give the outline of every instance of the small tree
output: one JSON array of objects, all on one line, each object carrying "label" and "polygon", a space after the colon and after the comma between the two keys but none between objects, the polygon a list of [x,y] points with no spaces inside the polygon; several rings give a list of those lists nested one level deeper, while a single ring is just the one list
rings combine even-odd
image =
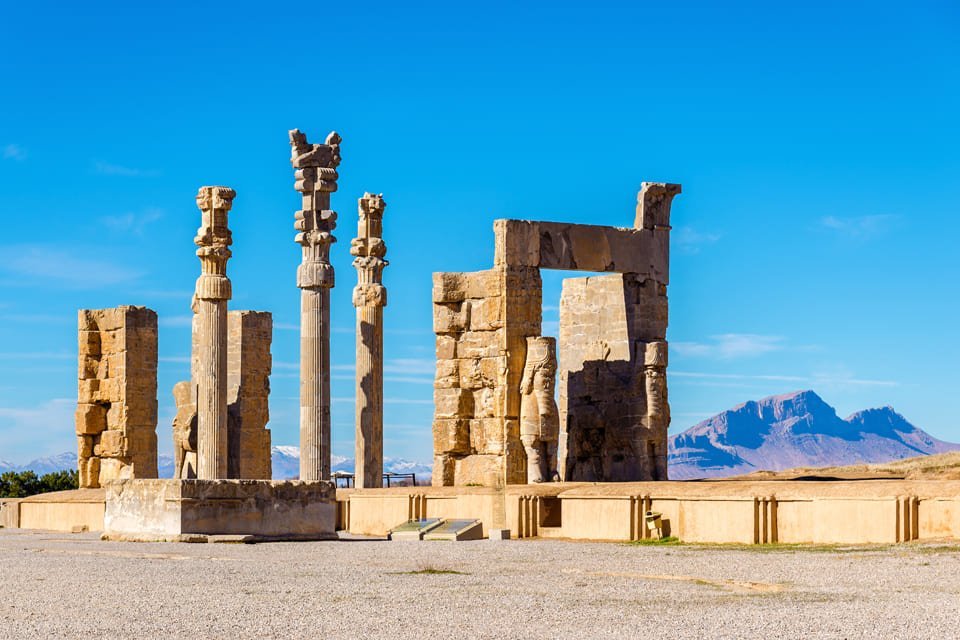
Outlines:
[{"label": "small tree", "polygon": [[74,470],[66,470],[50,473],[39,478],[34,471],[6,472],[0,475],[0,498],[22,498],[37,494],[58,491],[78,489],[78,472]]}]

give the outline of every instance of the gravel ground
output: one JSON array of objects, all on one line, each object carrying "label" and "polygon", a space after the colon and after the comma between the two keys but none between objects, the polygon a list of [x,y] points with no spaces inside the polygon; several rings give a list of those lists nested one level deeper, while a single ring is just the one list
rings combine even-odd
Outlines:
[{"label": "gravel ground", "polygon": [[568,638],[621,637],[689,638],[960,638],[960,548],[929,546],[800,550],[637,545],[551,541],[408,542],[364,541],[260,544],[161,544],[100,542],[96,535],[0,530],[0,637],[5,638],[431,638]]}]

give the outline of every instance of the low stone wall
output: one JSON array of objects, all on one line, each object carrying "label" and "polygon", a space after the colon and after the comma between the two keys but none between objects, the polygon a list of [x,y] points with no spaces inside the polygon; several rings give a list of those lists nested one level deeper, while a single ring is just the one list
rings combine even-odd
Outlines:
[{"label": "low stone wall", "polygon": [[355,534],[382,535],[408,518],[440,517],[481,519],[485,533],[492,528],[509,528],[513,537],[544,537],[589,540],[631,541],[651,537],[643,518],[648,510],[662,513],[664,535],[673,535],[686,542],[759,544],[766,543],[806,543],[829,544],[892,543],[904,541],[960,537],[960,482],[919,482],[891,481],[810,483],[794,482],[734,482],[702,483],[635,483],[581,484],[573,483],[515,486],[500,490],[468,487],[446,488],[416,487],[342,493],[344,521],[340,524]]},{"label": "low stone wall", "polygon": [[335,539],[336,514],[335,489],[332,483],[325,482],[240,480],[125,480],[107,484],[104,537],[110,539],[176,540],[196,536],[243,536],[266,540]]},{"label": "low stone wall", "polygon": [[20,499],[4,499],[0,500],[0,527],[7,528],[19,528],[19,505]]}]

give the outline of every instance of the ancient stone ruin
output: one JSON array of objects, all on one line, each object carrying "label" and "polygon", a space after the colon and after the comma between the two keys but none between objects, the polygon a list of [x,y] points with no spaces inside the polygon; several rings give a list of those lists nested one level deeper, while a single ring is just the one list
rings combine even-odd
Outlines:
[{"label": "ancient stone ruin", "polygon": [[114,308],[78,311],[79,366],[78,399],[75,422],[78,445],[79,482],[81,488],[96,488],[111,480],[136,477],[157,478],[157,314],[146,307],[121,306]]},{"label": "ancient stone ruin", "polygon": [[302,261],[297,271],[297,285],[301,290],[301,373],[300,424],[300,479],[307,481],[328,480],[330,476],[330,439],[331,433],[330,410],[330,290],[335,284],[333,267],[329,260],[330,245],[336,241],[332,233],[336,226],[337,213],[330,209],[330,194],[337,190],[340,136],[334,132],[330,133],[323,144],[309,144],[305,135],[295,128],[289,132],[291,148],[291,163],[295,171],[295,189],[302,194],[302,209],[295,213],[296,242],[302,246]]},{"label": "ancient stone ruin", "polygon": [[[541,336],[542,296],[541,268],[618,274],[571,283],[563,292],[560,335],[560,421],[557,470],[562,480],[618,481],[666,478],[666,434],[669,423],[665,379],[670,204],[680,185],[645,182],[639,195],[634,229],[518,220],[496,220],[494,269],[471,273],[434,273],[433,295],[437,356],[434,429],[434,485],[518,485],[549,472],[549,463],[530,473],[520,427],[523,374],[527,363],[527,339]],[[530,454],[550,458],[549,440]],[[648,366],[648,349],[655,356]]]},{"label": "ancient stone ruin", "polygon": [[350,252],[355,256],[353,263],[358,275],[358,283],[353,292],[353,303],[356,308],[356,373],[355,486],[359,488],[376,488],[382,486],[383,466],[383,310],[387,302],[386,288],[382,285],[382,271],[388,263],[385,259],[386,246],[382,238],[382,220],[386,204],[381,195],[366,193],[359,201],[358,237],[352,240]]},{"label": "ancient stone ruin", "polygon": [[[229,311],[227,315],[227,402],[228,478],[245,479],[271,479],[272,471],[270,430],[265,428],[269,420],[269,376],[271,372],[272,315],[268,312],[246,311]],[[196,478],[197,432],[196,383],[199,364],[198,352],[199,342],[196,338],[197,321],[195,322],[191,366],[191,380],[178,382],[174,387],[173,394],[177,412],[173,422],[174,462],[174,478]]]},{"label": "ancient stone ruin", "polygon": [[272,479],[271,432],[266,427],[269,420],[269,401],[270,385],[269,378],[272,368],[271,348],[273,323],[271,313],[252,311],[230,311],[228,315],[228,364],[227,368],[228,432],[228,477],[240,479]]}]

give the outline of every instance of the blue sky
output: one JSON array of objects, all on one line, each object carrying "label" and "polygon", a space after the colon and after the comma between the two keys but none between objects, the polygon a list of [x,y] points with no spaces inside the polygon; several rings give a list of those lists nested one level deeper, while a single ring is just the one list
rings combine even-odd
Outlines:
[{"label": "blue sky", "polygon": [[[355,235],[356,200],[365,191],[384,192],[390,304],[386,311],[386,454],[429,461],[433,349],[430,272],[484,269],[492,262],[492,221],[504,216],[630,226],[640,181],[681,182],[684,189],[673,207],[670,392],[675,432],[745,400],[812,387],[843,414],[888,403],[934,436],[960,442],[956,405],[960,343],[957,330],[960,214],[960,9],[947,1],[902,3],[576,3],[510,4],[290,3],[185,6],[133,3],[6,3],[0,16],[0,458],[16,462],[74,448],[72,414],[76,396],[76,309],[142,303],[160,313],[160,442],[168,452],[173,383],[188,376],[190,294],[200,267],[191,242],[200,217],[193,200],[198,185],[223,184],[237,189],[233,212],[232,307],[273,311],[275,323],[271,410],[274,444],[296,444],[298,321],[293,213],[299,206],[289,163],[287,130],[297,126],[316,142],[334,128],[343,136],[340,188],[332,201],[341,218],[332,255],[339,282],[333,292],[334,453],[353,455],[353,312],[349,239]],[[555,331],[562,274],[545,273],[544,327]]]}]

